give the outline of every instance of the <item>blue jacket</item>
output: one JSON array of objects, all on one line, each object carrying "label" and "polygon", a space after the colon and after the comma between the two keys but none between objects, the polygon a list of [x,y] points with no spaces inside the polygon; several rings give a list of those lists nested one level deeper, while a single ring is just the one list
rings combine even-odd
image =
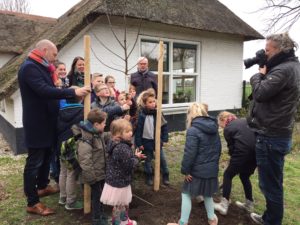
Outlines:
[{"label": "blue jacket", "polygon": [[221,150],[221,144],[219,135],[218,130],[218,125],[216,120],[210,117],[196,117],[192,122],[191,127],[187,130],[185,147],[181,170],[182,174],[187,175],[191,175],[197,178],[214,178],[218,176],[219,165],[219,161]]},{"label": "blue jacket", "polygon": [[26,59],[24,63],[22,64],[18,73],[18,78],[22,101],[23,107],[23,124],[25,135],[25,145],[29,148],[47,148],[54,147],[56,136],[56,128],[59,105],[58,99],[69,98],[75,97],[75,89],[59,89],[54,86],[50,73],[46,67],[30,59]]},{"label": "blue jacket", "polygon": [[58,145],[58,146],[60,150],[61,143],[66,140],[72,137],[73,133],[71,129],[72,126],[79,123],[84,120],[84,108],[82,104],[77,103],[69,104],[71,103],[66,103],[60,108],[59,112],[57,124]]},{"label": "blue jacket", "polygon": [[133,169],[137,165],[139,161],[137,157],[133,153],[131,147],[131,143],[124,141],[116,141],[110,140],[107,145],[106,152],[108,154],[106,171],[106,175],[105,182],[114,187],[122,188],[127,186],[131,183],[132,179]]},{"label": "blue jacket", "polygon": [[[138,148],[139,147],[145,144],[146,139],[143,138],[143,133],[144,125],[147,114],[153,114],[154,118],[154,128],[155,130],[156,122],[156,110],[149,113],[149,112],[146,111],[148,110],[142,109],[139,114],[138,116],[137,127],[135,133],[135,144]],[[166,123],[161,126],[161,145],[162,143],[163,142],[168,142],[168,132],[167,123]],[[155,135],[154,133],[154,137],[155,139]]]}]

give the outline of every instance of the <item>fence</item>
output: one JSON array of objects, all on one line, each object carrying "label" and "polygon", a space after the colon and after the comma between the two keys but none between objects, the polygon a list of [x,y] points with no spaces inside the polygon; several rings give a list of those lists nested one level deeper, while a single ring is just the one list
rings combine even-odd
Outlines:
[{"label": "fence", "polygon": [[252,85],[248,84],[250,83],[244,80],[243,83],[242,98],[242,106],[243,108],[247,108],[249,104],[249,100],[248,98],[250,95],[252,91],[251,86]]}]

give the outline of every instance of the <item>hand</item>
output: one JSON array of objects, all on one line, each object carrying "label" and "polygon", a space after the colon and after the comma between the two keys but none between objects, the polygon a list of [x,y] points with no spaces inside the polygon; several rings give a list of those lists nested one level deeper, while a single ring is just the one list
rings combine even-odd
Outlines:
[{"label": "hand", "polygon": [[259,67],[259,73],[263,75],[267,74],[266,73],[266,69],[267,71],[266,64],[263,68]]},{"label": "hand", "polygon": [[185,177],[185,181],[190,182],[192,181],[193,177],[190,175],[186,175]]},{"label": "hand", "polygon": [[140,159],[145,159],[146,158],[145,154],[142,154],[142,150],[141,152],[138,147],[135,151],[135,156],[139,158]]},{"label": "hand", "polygon": [[121,106],[123,112],[124,111],[131,109],[129,108],[131,107],[127,104],[123,104],[125,105]]},{"label": "hand", "polygon": [[85,96],[91,92],[91,88],[88,86],[84,86],[86,87],[83,87],[75,89],[75,92],[76,96],[82,97]]},{"label": "hand", "polygon": [[138,147],[139,149],[139,150],[143,151],[141,150],[144,150],[144,147],[142,146]]}]

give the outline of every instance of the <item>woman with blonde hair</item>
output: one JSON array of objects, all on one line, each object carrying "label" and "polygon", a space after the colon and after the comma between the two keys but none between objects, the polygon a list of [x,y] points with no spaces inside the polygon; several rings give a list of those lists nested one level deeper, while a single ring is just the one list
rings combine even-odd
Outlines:
[{"label": "woman with blonde hair", "polygon": [[243,186],[245,195],[245,203],[237,201],[236,204],[238,207],[246,210],[249,212],[253,212],[253,205],[252,186],[249,178],[253,174],[256,167],[255,148],[255,136],[253,131],[248,127],[246,119],[239,119],[233,114],[226,111],[222,111],[218,116],[218,122],[220,127],[224,129],[224,137],[227,143],[228,148],[229,152],[230,158],[229,164],[224,173],[223,178],[223,194],[222,199],[220,203],[215,204],[215,208],[219,213],[223,215],[227,215],[228,210],[229,206],[231,189],[232,184],[232,180],[238,173]]},{"label": "woman with blonde hair", "polygon": [[[181,216],[178,225],[187,225],[191,210],[191,198],[201,195],[204,197],[204,202],[208,218],[208,224],[213,225],[218,225],[218,219],[214,212],[214,204],[212,196],[214,193],[218,191],[218,181],[219,161],[221,150],[221,144],[218,129],[217,121],[213,118],[208,116],[207,112],[207,108],[204,104],[196,103],[192,103],[189,108],[187,114],[187,126],[186,141],[184,151],[184,155],[182,160],[181,173],[185,175],[184,183],[182,189],[182,195]],[[176,225],[176,223],[170,223],[167,225]]]}]

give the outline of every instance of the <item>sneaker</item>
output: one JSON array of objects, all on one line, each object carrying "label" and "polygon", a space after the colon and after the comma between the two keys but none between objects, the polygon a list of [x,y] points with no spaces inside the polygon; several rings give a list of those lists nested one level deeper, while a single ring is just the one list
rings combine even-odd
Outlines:
[{"label": "sneaker", "polygon": [[79,210],[83,209],[83,203],[79,201],[75,201],[74,203],[68,204],[65,205],[65,209],[70,210]]},{"label": "sneaker", "polygon": [[146,184],[149,186],[153,186],[153,180],[152,175],[146,175]]},{"label": "sneaker", "polygon": [[218,223],[218,218],[215,214],[214,217],[211,221],[209,218],[208,223],[210,225],[217,225]]},{"label": "sneaker", "polygon": [[167,186],[171,185],[170,184],[169,178],[169,174],[165,174],[167,175],[163,175],[163,184]]},{"label": "sneaker", "polygon": [[60,197],[59,200],[58,204],[61,205],[65,205],[66,203],[66,197]]},{"label": "sneaker", "polygon": [[250,216],[253,221],[257,224],[263,225],[264,223],[264,222],[261,215],[259,215],[255,213],[251,213]]},{"label": "sneaker", "polygon": [[254,208],[254,204],[253,201],[251,201],[247,199],[246,199],[245,203],[239,202],[241,201],[236,201],[235,203],[237,206],[238,207],[245,210],[250,213],[253,212]]},{"label": "sneaker", "polygon": [[222,215],[227,215],[228,212],[229,202],[226,198],[223,197],[220,203],[215,203],[214,205],[214,209],[220,213]]}]

